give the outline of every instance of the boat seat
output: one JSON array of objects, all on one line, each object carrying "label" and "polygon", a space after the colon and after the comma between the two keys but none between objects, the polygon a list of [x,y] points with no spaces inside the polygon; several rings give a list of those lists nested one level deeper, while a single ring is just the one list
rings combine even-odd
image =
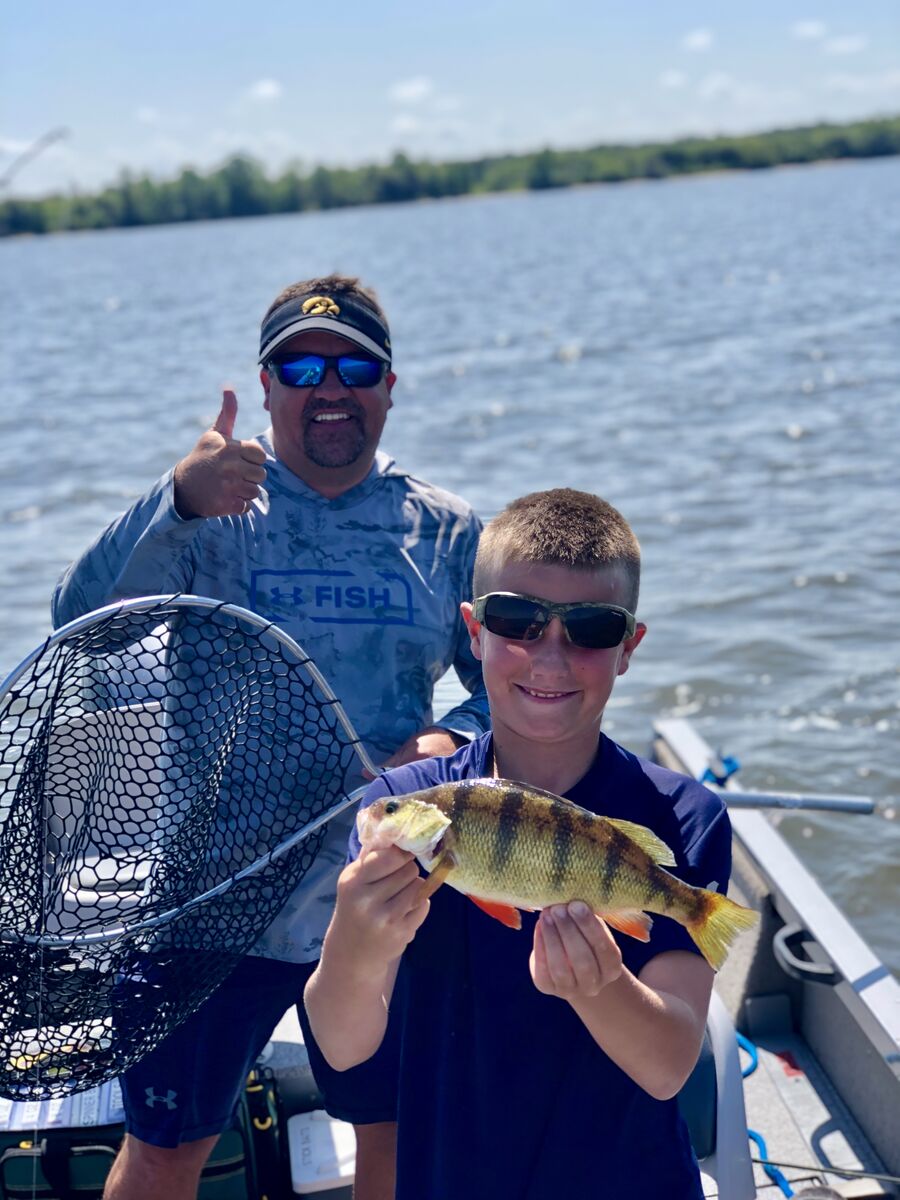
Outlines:
[{"label": "boat seat", "polygon": [[740,1060],[734,1027],[729,1014],[718,994],[713,990],[701,1054],[697,1064],[678,1096],[679,1106],[688,1127],[693,1147],[703,1172],[715,1181],[719,1200],[753,1200],[756,1194],[748,1137]]}]

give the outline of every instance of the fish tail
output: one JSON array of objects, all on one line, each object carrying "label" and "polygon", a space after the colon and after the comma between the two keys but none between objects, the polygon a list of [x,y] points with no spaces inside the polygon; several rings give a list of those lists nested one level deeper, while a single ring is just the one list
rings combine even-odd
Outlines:
[{"label": "fish tail", "polygon": [[704,892],[705,902],[699,915],[687,923],[688,931],[705,958],[715,970],[719,970],[727,955],[731,943],[738,933],[752,928],[760,918],[758,913],[737,903],[725,896],[714,892]]}]

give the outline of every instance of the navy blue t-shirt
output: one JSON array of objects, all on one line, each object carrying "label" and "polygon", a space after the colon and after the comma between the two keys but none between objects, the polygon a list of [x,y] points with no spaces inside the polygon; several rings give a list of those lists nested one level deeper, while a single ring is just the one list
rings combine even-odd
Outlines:
[{"label": "navy blue t-shirt", "polygon": [[[392,1037],[365,1067],[370,1087],[380,1071],[383,1097],[397,1088],[398,1164],[397,1200],[595,1200],[599,1194],[637,1200],[703,1200],[699,1172],[676,1101],[657,1101],[638,1086],[599,1048],[567,1002],[537,991],[528,970],[536,914],[522,913],[522,931],[507,929],[447,884],[432,897],[430,914],[403,956],[392,1006]],[[691,884],[725,890],[730,873],[731,827],[722,801],[696,782],[637,757],[602,735],[595,764],[567,796],[573,802],[604,815],[628,819],[653,829],[676,855],[674,872]],[[363,802],[491,773],[491,734],[486,734],[451,756],[420,761],[391,771],[374,781]],[[697,950],[687,932],[672,920],[656,915],[648,944],[615,932],[626,966],[636,974],[655,955],[671,949]],[[360,852],[354,833],[350,856]]]}]

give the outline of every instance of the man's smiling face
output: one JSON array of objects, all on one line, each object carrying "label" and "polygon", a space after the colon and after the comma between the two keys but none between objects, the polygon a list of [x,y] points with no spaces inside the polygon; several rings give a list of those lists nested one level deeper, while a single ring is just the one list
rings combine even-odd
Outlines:
[{"label": "man's smiling face", "polygon": [[[396,377],[389,370],[378,384],[369,388],[350,388],[341,381],[335,369],[329,369],[320,384],[302,389],[283,386],[274,374],[262,369],[261,378],[265,394],[265,407],[271,414],[275,455],[310,486],[327,494],[338,494],[365,478],[372,464],[392,401],[390,394]],[[334,357],[344,354],[366,353],[344,338],[327,332],[312,331],[297,335],[278,349],[277,358],[284,359],[293,354],[317,354]]]}]

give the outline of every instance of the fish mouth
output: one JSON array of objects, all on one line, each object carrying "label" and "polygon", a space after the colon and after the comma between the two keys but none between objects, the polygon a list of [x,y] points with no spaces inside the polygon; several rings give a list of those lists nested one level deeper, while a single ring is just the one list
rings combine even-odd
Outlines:
[{"label": "fish mouth", "polygon": [[442,830],[430,844],[426,849],[425,852],[429,859],[434,860],[440,857],[443,852],[446,830]]}]

